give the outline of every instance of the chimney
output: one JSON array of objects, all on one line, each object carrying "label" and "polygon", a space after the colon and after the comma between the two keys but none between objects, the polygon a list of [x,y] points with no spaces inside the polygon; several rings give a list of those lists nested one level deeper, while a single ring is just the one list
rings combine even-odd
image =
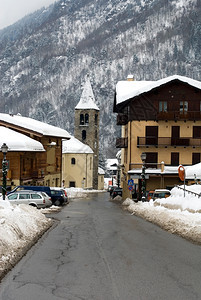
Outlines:
[{"label": "chimney", "polygon": [[134,76],[130,74],[130,75],[127,76],[127,81],[134,81]]}]

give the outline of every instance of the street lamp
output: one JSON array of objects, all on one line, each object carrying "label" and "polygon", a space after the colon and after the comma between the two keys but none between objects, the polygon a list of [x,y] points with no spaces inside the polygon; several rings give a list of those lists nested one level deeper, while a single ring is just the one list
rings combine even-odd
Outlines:
[{"label": "street lamp", "polygon": [[7,190],[6,185],[7,169],[7,164],[6,155],[8,151],[8,145],[7,147],[6,143],[3,143],[2,147],[1,145],[1,150],[3,154],[2,168],[3,178],[2,190],[3,200],[5,200],[6,190]]},{"label": "street lamp", "polygon": [[146,154],[144,151],[141,155],[142,165],[142,169],[141,180],[142,178],[141,184],[142,182],[141,191],[141,199],[144,203],[146,197],[145,192],[146,194],[146,188],[145,173],[145,168]]},{"label": "street lamp", "polygon": [[120,180],[121,166],[121,151],[119,151],[116,156],[117,158],[118,163],[117,166],[117,186],[120,187]]}]

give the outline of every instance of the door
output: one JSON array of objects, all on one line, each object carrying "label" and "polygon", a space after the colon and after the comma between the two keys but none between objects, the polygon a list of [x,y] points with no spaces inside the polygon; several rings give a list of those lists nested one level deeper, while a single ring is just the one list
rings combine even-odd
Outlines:
[{"label": "door", "polygon": [[201,137],[201,126],[193,126],[193,138],[196,139],[200,139]]},{"label": "door", "polygon": [[172,153],[171,154],[171,165],[174,166],[179,166],[179,153],[178,152],[174,152]]},{"label": "door", "polygon": [[200,153],[192,153],[192,165],[199,163],[200,163]]},{"label": "door", "polygon": [[171,141],[171,145],[177,145],[179,144],[180,132],[180,126],[172,126],[172,132]]},{"label": "door", "polygon": [[158,145],[158,126],[146,126],[146,145]]},{"label": "door", "polygon": [[158,153],[156,152],[146,152],[146,168],[157,168],[158,157]]}]

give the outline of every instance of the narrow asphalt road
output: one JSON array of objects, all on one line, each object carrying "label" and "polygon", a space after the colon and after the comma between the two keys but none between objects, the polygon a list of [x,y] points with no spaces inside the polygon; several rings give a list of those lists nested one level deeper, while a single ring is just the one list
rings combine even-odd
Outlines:
[{"label": "narrow asphalt road", "polygon": [[0,285],[0,300],[59,300],[63,299],[74,300],[120,300],[163,299],[186,300],[201,299],[201,247],[193,244],[179,237],[164,231],[158,227],[135,216],[131,216],[128,212],[122,210],[119,205],[110,202],[108,193],[97,193],[90,196],[86,199],[78,199],[72,202],[58,213],[53,216],[59,220],[53,228],[42,237],[39,241],[4,279]]}]

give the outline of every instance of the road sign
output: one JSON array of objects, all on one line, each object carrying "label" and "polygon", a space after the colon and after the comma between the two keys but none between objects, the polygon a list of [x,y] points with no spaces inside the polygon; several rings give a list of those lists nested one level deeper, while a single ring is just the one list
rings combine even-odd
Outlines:
[{"label": "road sign", "polygon": [[130,191],[133,191],[133,185],[129,185],[128,188]]},{"label": "road sign", "polygon": [[181,181],[184,181],[185,179],[185,169],[181,164],[178,169],[179,177]]},{"label": "road sign", "polygon": [[134,185],[134,181],[131,179],[129,180],[128,181],[128,186],[133,186]]}]

